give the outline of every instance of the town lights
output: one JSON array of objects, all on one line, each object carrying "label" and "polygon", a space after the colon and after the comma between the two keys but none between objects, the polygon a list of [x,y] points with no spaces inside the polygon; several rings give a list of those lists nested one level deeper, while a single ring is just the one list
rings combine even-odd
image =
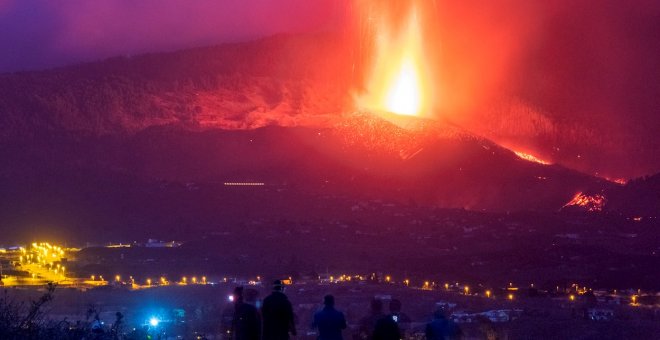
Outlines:
[{"label": "town lights", "polygon": [[508,294],[508,298],[509,300],[513,300],[514,299],[514,295],[512,294]]},{"label": "town lights", "polygon": [[470,287],[466,286],[465,285],[464,290],[465,295],[468,295],[469,293],[469,288]]},{"label": "town lights", "polygon": [[570,296],[569,294],[569,300],[571,301],[575,301],[575,295],[571,294]]},{"label": "town lights", "polygon": [[149,320],[149,325],[153,326],[151,327],[156,327],[158,326],[160,322],[159,318],[155,317],[151,317]]},{"label": "town lights", "polygon": [[486,290],[485,293],[487,298],[490,298],[491,296],[491,292],[490,290]]}]

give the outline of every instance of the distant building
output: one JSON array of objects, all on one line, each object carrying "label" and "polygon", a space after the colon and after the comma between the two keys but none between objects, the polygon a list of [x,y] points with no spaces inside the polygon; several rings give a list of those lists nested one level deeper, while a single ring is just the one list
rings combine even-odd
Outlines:
[{"label": "distant building", "polygon": [[392,300],[392,295],[388,294],[376,294],[375,296],[374,294],[374,299],[385,301],[387,302]]},{"label": "distant building", "polygon": [[613,319],[614,317],[614,311],[610,309],[600,308],[591,308],[587,310],[587,316],[589,320],[598,321],[609,321]]},{"label": "distant building", "polygon": [[492,322],[507,322],[510,320],[510,316],[508,311],[502,310],[493,310],[482,313],[481,314],[487,318]]},{"label": "distant building", "polygon": [[451,314],[450,319],[455,322],[458,323],[470,323],[475,322],[478,315],[479,314],[460,311],[459,312],[455,312]]},{"label": "distant building", "polygon": [[486,318],[492,322],[495,323],[509,322],[518,318],[522,312],[522,310],[512,310],[507,309],[503,310],[492,310],[483,312],[473,313],[463,311],[459,311],[452,313],[450,317],[454,322],[459,323],[470,323],[475,322],[479,320],[479,318]]},{"label": "distant building", "polygon": [[147,243],[146,242],[145,247],[156,248],[172,248],[181,246],[182,242],[173,241],[167,242],[154,239],[149,239]]},{"label": "distant building", "polygon": [[447,310],[455,308],[457,305],[456,303],[445,301],[437,301],[435,305],[436,309],[443,309]]}]

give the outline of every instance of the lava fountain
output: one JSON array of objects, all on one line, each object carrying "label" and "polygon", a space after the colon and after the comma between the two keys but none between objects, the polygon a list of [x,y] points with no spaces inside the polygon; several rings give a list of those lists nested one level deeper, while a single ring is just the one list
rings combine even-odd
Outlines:
[{"label": "lava fountain", "polygon": [[[367,38],[374,39],[374,53],[370,69],[367,74],[364,93],[357,95],[356,100],[357,106],[361,109],[377,113],[387,119],[392,120],[392,114],[403,116],[423,118],[429,116],[432,104],[432,93],[427,60],[424,54],[424,42],[419,17],[414,6],[409,12],[406,19],[402,25],[394,25],[391,21],[384,18],[373,18],[370,13],[370,19],[375,20],[374,35]],[[395,123],[400,123],[401,117],[397,117]]]}]

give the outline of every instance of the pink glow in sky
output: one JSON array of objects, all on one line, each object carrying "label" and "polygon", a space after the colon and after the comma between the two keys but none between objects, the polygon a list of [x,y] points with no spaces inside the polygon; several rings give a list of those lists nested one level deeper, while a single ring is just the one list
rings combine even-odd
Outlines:
[{"label": "pink glow in sky", "polygon": [[0,72],[47,67],[84,60],[92,60],[117,55],[160,51],[249,39],[280,33],[336,30],[347,2],[343,0],[277,0],[146,0],[142,1],[126,0],[76,0],[58,1],[36,0],[0,0],[0,45],[3,51],[0,55]]}]

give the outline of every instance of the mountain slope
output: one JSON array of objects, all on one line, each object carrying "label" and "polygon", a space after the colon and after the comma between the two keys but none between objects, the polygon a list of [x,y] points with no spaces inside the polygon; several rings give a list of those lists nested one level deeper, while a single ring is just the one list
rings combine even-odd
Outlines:
[{"label": "mountain slope", "polygon": [[283,35],[252,42],[133,57],[121,57],[46,71],[0,75],[0,137],[10,138],[60,130],[96,135],[133,133],[149,127],[170,124],[184,124],[192,127],[255,128],[275,123],[284,126],[306,124],[318,124],[315,119],[325,122],[327,114],[339,112],[347,97],[345,91],[349,75],[339,64],[346,63],[338,39],[326,35],[298,36]]}]

